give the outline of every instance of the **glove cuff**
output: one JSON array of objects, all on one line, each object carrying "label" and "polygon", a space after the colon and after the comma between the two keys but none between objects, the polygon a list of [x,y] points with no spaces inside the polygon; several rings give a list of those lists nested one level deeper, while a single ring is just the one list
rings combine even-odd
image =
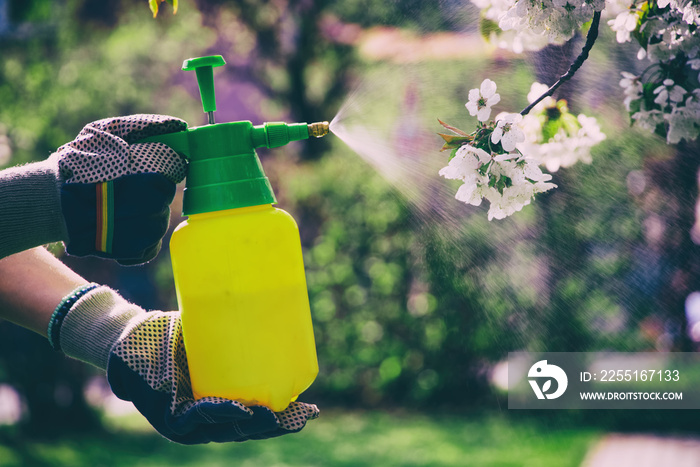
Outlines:
[{"label": "glove cuff", "polygon": [[51,159],[4,170],[0,174],[0,246],[0,258],[37,246],[58,241],[63,241],[68,238],[66,226],[62,213],[59,191],[60,185],[57,163]]},{"label": "glove cuff", "polygon": [[146,312],[141,308],[127,301],[107,286],[101,286],[92,290],[80,298],[70,309],[63,321],[58,338],[63,352],[69,356],[106,370],[111,349],[123,335],[136,325],[145,319]]}]

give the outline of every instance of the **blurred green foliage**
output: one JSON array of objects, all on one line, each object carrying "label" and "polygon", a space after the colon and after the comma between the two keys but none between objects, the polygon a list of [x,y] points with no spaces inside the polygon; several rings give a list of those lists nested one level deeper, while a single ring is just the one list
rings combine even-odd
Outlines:
[{"label": "blurred green foliage", "polygon": [[357,23],[364,27],[385,26],[396,26],[423,31],[461,30],[464,26],[465,17],[474,13],[475,9],[467,2],[448,1],[444,2],[434,2],[428,5],[420,0],[397,0],[390,2],[379,2],[371,0],[348,0],[340,2],[334,2],[330,10],[346,21]]},{"label": "blurred green foliage", "polygon": [[551,425],[533,420],[511,420],[502,414],[471,413],[467,414],[428,414],[365,412],[350,413],[327,411],[323,417],[309,423],[301,433],[263,441],[195,446],[183,446],[172,443],[151,432],[144,422],[129,423],[131,430],[123,429],[128,420],[114,419],[107,422],[111,429],[109,436],[88,436],[66,439],[61,442],[28,441],[0,429],[0,467],[44,467],[59,465],[78,467],[110,466],[119,467],[205,466],[209,467],[230,466],[252,467],[277,465],[306,467],[355,466],[465,466],[492,467],[530,465],[545,467],[572,467],[580,465],[587,450],[601,435],[597,430],[565,427],[553,430]]},{"label": "blurred green foliage", "polygon": [[[17,30],[2,38],[2,52],[0,64],[0,121],[12,143],[13,154],[10,165],[45,158],[59,146],[71,140],[85,123],[110,116],[138,113],[169,113],[196,122],[197,103],[179,87],[172,84],[183,57],[200,55],[215,40],[215,35],[201,25],[201,16],[194,10],[174,18],[165,16],[156,22],[141,10],[134,8],[125,8],[118,27],[104,28],[98,21],[81,19],[80,12],[85,2],[73,0],[64,3],[31,1],[17,14],[24,18],[24,22],[15,23]],[[21,33],[20,25],[29,32]]]}]

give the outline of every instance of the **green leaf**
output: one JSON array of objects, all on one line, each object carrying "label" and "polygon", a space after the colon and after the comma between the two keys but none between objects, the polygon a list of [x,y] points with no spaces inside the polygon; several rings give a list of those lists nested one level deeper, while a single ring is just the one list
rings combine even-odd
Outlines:
[{"label": "green leaf", "polygon": [[555,121],[559,119],[561,117],[562,113],[562,112],[557,105],[553,107],[547,107],[544,109],[544,113],[546,116],[547,120],[551,121]]},{"label": "green leaf", "polygon": [[561,119],[554,120],[547,120],[542,127],[542,131],[543,141],[545,143],[549,142],[558,132],[562,127]]},{"label": "green leaf", "polygon": [[638,18],[637,23],[635,29],[631,33],[632,37],[636,39],[640,46],[646,50],[648,44],[649,38],[647,32],[642,30],[642,26],[646,20],[650,10],[649,6],[649,2],[645,2],[641,5],[637,5],[637,12]]},{"label": "green leaf", "polygon": [[178,9],[178,0],[164,0],[167,1],[173,8],[173,14],[176,14]]},{"label": "green leaf", "polygon": [[501,31],[497,23],[489,19],[482,15],[479,22],[479,29],[482,36],[486,41],[489,41],[492,33],[497,33]]},{"label": "green leaf", "polygon": [[561,119],[562,125],[567,133],[571,136],[576,135],[581,126],[577,119],[574,115],[567,111],[566,113],[562,114]]},{"label": "green leaf", "polygon": [[463,136],[469,136],[467,133],[442,121],[439,118],[438,121],[442,126],[458,135]]},{"label": "green leaf", "polygon": [[157,18],[156,17],[158,13],[160,0],[149,0],[149,5],[150,9],[153,14],[153,18]]},{"label": "green leaf", "polygon": [[[486,174],[492,162],[493,161],[489,161],[489,162],[480,166],[477,170],[482,176]],[[495,183],[495,179],[491,178],[490,177],[489,186],[493,186],[492,183]]]},{"label": "green leaf", "polygon": [[630,109],[629,111],[630,117],[640,111],[641,107],[642,99],[637,99],[630,102]]},{"label": "green leaf", "polygon": [[654,133],[661,137],[665,139],[667,136],[667,131],[666,127],[664,123],[658,123],[656,127]]},{"label": "green leaf", "polygon": [[503,176],[502,176],[498,178],[498,180],[495,185],[496,188],[502,196],[503,192],[503,191],[506,186],[506,181],[505,181]]},{"label": "green leaf", "polygon": [[662,84],[658,82],[648,82],[643,84],[643,88],[642,92],[644,104],[645,109],[649,109],[660,108],[654,101],[656,97],[653,91]]},{"label": "green leaf", "polygon": [[445,143],[441,149],[441,151],[457,148],[472,141],[472,138],[469,136],[460,136],[450,135],[438,133],[445,141]]},{"label": "green leaf", "polygon": [[170,4],[173,8],[173,14],[176,14],[178,9],[178,0],[149,0],[149,6],[153,14],[154,19],[156,17],[159,11],[159,4],[165,1]]},{"label": "green leaf", "polygon": [[560,111],[562,113],[567,113],[569,112],[568,108],[568,104],[566,100],[567,99],[560,99],[556,102],[556,106]]},{"label": "green leaf", "polygon": [[456,155],[459,148],[454,148],[451,152],[449,158],[448,157],[448,162],[452,160]]},{"label": "green leaf", "polygon": [[475,133],[474,138],[473,146],[483,150],[489,153],[503,153],[500,143],[495,144],[491,143],[490,139],[493,132],[493,127],[482,127]]}]

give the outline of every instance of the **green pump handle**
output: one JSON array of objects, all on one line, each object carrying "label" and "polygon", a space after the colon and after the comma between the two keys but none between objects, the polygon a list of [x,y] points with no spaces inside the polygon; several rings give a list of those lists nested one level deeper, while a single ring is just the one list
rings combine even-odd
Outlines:
[{"label": "green pump handle", "polygon": [[186,130],[147,138],[138,142],[160,142],[166,144],[188,160],[188,172],[183,202],[183,214],[187,215],[266,204],[277,203],[274,193],[254,148],[262,147],[273,148],[282,146],[292,141],[306,139],[310,136],[321,137],[329,132],[329,122],[320,122],[311,124],[297,123],[271,122],[255,126],[249,121],[243,121],[214,124],[213,113],[216,109],[213,75],[213,67],[225,64],[224,58],[218,55],[188,59],[183,62],[182,70],[196,72],[204,112],[208,115],[209,125],[190,128]]},{"label": "green pump handle", "polygon": [[183,62],[182,71],[195,71],[203,107],[204,112],[208,115],[209,124],[215,124],[213,114],[216,109],[216,104],[213,74],[213,68],[224,65],[226,63],[221,55],[215,55],[213,56],[208,56],[188,59]]}]

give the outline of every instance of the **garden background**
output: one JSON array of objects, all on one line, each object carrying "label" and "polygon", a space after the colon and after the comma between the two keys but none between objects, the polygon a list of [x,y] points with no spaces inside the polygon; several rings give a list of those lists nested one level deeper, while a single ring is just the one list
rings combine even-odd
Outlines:
[{"label": "garden background", "polygon": [[[609,433],[647,433],[656,436],[693,437],[699,425],[695,411],[508,411],[507,394],[493,371],[514,351],[694,351],[700,336],[685,301],[700,285],[699,250],[693,241],[699,148],[695,145],[670,147],[657,137],[629,128],[618,71],[636,67],[635,52],[616,42],[608,27],[577,77],[560,90],[573,112],[596,116],[608,138],[593,150],[593,162],[555,172],[556,190],[540,196],[521,212],[502,221],[487,221],[484,207],[465,206],[451,198],[455,186],[436,177],[448,154],[440,153],[439,118],[465,128],[473,121],[464,108],[468,91],[487,77],[498,83],[504,109],[519,111],[533,81],[554,82],[580,50],[582,38],[524,57],[489,46],[478,33],[478,9],[466,1],[375,0],[233,1],[180,0],[176,16],[165,2],[154,20],[144,0],[0,0],[0,168],[43,159],[95,119],[137,113],[160,113],[182,117],[192,126],[204,124],[194,76],[178,70],[184,58],[221,53],[228,65],[215,71],[219,121],[331,121],[338,112],[355,128],[342,139],[334,136],[259,152],[282,208],[292,213],[300,226],[320,368],[319,378],[300,399],[318,404],[323,414],[298,434],[262,442],[184,447],[164,441],[135,413],[112,397],[100,372],[53,352],[45,340],[6,322],[0,325],[0,466],[313,465],[377,465],[576,466]],[[144,308],[168,310],[177,308],[167,247],[148,265],[127,268],[101,259],[65,257],[59,244],[49,248],[89,280],[110,285]],[[179,194],[172,208],[171,228],[181,222]]]}]

